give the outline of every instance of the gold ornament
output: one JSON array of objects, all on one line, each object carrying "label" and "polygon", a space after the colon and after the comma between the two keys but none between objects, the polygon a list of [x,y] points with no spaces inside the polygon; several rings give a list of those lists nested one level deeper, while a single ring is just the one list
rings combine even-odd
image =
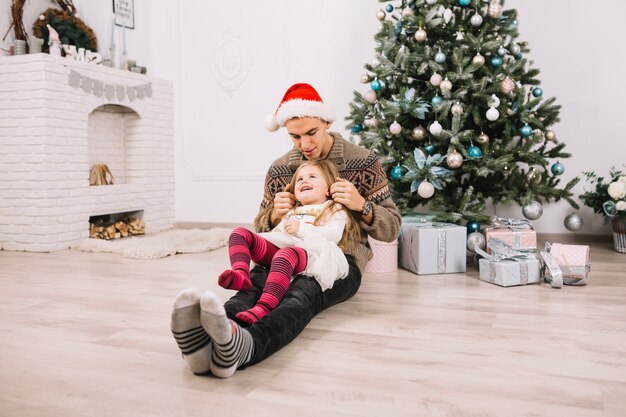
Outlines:
[{"label": "gold ornament", "polygon": [[502,5],[501,5],[499,0],[491,0],[491,1],[488,8],[488,15],[493,18],[498,18],[501,16],[502,12]]},{"label": "gold ornament", "polygon": [[424,140],[426,138],[427,134],[426,129],[420,125],[420,126],[415,127],[412,131],[412,136],[415,140],[420,141]]},{"label": "gold ornament", "polygon": [[383,21],[385,19],[386,15],[385,11],[381,10],[379,10],[376,15],[376,16],[379,21]]},{"label": "gold ornament", "polygon": [[451,168],[455,169],[461,167],[463,163],[463,155],[458,152],[454,149],[452,152],[447,155],[446,159],[447,165]]},{"label": "gold ornament", "polygon": [[509,95],[514,91],[515,87],[515,83],[512,79],[507,76],[504,80],[501,81],[500,86],[500,91],[505,94]]},{"label": "gold ornament", "polygon": [[545,133],[545,139],[548,141],[556,141],[556,136],[555,132],[549,129]]},{"label": "gold ornament", "polygon": [[472,64],[483,66],[485,62],[485,58],[479,53],[478,53],[473,57],[472,62]]},{"label": "gold ornament", "polygon": [[534,167],[530,169],[526,175],[526,180],[527,184],[531,185],[535,185],[540,183],[541,181],[541,174],[535,170],[535,168]]},{"label": "gold ornament", "polygon": [[489,137],[488,135],[483,132],[481,132],[476,141],[480,144],[483,145],[489,143],[490,138]]}]

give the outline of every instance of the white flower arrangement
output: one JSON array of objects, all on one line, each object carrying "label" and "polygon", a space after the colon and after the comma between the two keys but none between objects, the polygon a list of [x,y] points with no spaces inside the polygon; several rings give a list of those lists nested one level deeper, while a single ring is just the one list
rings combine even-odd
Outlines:
[{"label": "white flower arrangement", "polygon": [[595,184],[595,190],[586,192],[579,196],[584,204],[592,208],[596,213],[600,213],[606,216],[607,220],[618,218],[626,218],[626,175],[612,167],[609,172],[611,181],[607,184],[603,178],[592,172],[584,172],[588,180],[591,184]]}]

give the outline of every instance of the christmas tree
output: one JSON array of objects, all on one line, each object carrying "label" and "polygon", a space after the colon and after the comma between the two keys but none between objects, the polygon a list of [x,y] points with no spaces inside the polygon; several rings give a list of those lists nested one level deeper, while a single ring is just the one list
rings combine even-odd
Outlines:
[{"label": "christmas tree", "polygon": [[568,157],[551,126],[558,122],[560,107],[553,98],[544,98],[538,71],[526,57],[529,50],[526,43],[518,40],[517,11],[504,9],[501,0],[403,0],[386,3],[376,16],[381,23],[377,35],[376,59],[365,65],[367,71],[360,80],[369,86],[363,94],[356,92],[350,111],[348,128],[360,138],[360,144],[375,151],[387,171],[394,200],[403,214],[410,214],[419,206],[429,204],[439,220],[457,222],[463,219],[473,222],[486,222],[485,208],[488,201],[496,205],[514,201],[528,209],[527,218],[536,218],[542,203],[564,199],[578,209],[571,192],[578,178],[559,188],[560,178],[565,166],[559,161]]}]

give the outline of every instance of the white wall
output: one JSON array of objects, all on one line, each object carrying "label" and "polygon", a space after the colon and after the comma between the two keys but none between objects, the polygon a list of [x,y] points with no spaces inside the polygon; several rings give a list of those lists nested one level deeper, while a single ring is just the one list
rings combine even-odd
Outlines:
[{"label": "white wall", "polygon": [[[242,1],[232,4],[210,0],[135,0],[136,30],[126,32],[129,55],[148,67],[150,75],[174,81],[177,104],[176,115],[176,213],[177,221],[250,222],[258,209],[266,168],[273,159],[291,147],[284,130],[273,133],[265,131],[262,124],[264,116],[274,110],[286,88],[294,82],[309,82],[316,86],[324,100],[334,105],[338,118],[334,129],[345,134],[345,119],[353,90],[365,90],[359,81],[365,63],[374,57],[374,37],[378,24],[374,13],[385,4],[374,0],[303,0],[296,2],[286,0]],[[626,15],[626,2],[619,0],[599,0],[591,10],[587,2],[508,0],[504,6],[519,10],[520,40],[528,41],[547,98],[554,95],[562,106],[561,121],[555,130],[574,157],[563,161],[566,167],[563,183],[586,169],[606,173],[609,166],[626,163],[623,133],[617,128],[626,89],[622,76],[625,60],[620,17]],[[96,32],[102,45],[108,47],[111,1],[76,1],[80,14]],[[541,232],[564,232],[563,219],[571,210],[565,202],[545,206],[543,217],[535,223]],[[609,233],[601,217],[584,207],[580,212],[586,221],[582,233]],[[31,21],[51,3],[43,0],[33,0],[28,3],[25,21]],[[7,31],[10,0],[0,0],[0,30]],[[497,208],[497,215],[522,216],[519,206]],[[582,184],[575,189],[577,195],[584,189]]]}]

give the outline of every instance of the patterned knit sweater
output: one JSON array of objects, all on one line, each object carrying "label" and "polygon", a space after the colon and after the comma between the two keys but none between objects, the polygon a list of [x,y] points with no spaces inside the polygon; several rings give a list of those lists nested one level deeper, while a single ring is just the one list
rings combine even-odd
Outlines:
[{"label": "patterned knit sweater", "polygon": [[[372,256],[372,251],[367,240],[367,235],[371,235],[374,239],[386,242],[390,242],[397,238],[400,230],[401,216],[391,197],[385,173],[376,155],[369,150],[345,140],[338,133],[330,132],[334,139],[334,143],[326,159],[336,164],[341,177],[351,182],[365,199],[373,203],[373,220],[371,226],[360,220],[363,231],[360,244],[352,252],[346,254],[354,256],[361,273]],[[267,232],[271,230],[270,218],[275,194],[283,190],[291,180],[293,175],[300,164],[306,160],[303,154],[294,147],[291,151],[274,161],[270,167],[266,176],[264,193],[259,212],[254,223],[257,232]]]}]

